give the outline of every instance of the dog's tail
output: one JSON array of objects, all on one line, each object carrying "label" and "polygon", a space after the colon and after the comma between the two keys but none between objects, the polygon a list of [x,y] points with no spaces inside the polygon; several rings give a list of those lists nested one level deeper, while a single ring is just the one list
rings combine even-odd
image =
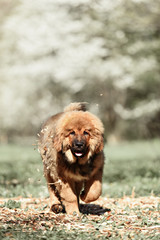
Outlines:
[{"label": "dog's tail", "polygon": [[87,106],[85,106],[89,103],[85,102],[77,102],[69,104],[66,108],[65,106],[64,112],[75,111],[87,111]]}]

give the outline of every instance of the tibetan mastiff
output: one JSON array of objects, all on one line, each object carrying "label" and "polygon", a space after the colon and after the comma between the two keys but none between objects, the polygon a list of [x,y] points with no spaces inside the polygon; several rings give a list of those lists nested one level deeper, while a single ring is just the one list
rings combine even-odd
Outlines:
[{"label": "tibetan mastiff", "polygon": [[47,183],[50,196],[50,206],[52,211],[56,213],[64,211],[68,214],[79,213],[79,196],[82,201],[88,203],[97,200],[101,193],[102,177],[104,161],[103,146],[103,134],[104,130],[102,122],[95,116],[86,110],[86,103],[72,103],[64,109],[64,112],[59,113],[49,118],[43,125],[40,133],[39,146],[39,150],[43,161],[44,169],[44,173]]}]

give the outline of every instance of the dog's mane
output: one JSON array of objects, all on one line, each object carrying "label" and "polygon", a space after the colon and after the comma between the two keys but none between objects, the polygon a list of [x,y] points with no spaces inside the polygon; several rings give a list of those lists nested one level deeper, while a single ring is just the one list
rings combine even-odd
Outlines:
[{"label": "dog's mane", "polygon": [[75,102],[77,103],[72,103],[66,107],[65,106],[64,112],[77,111],[87,111],[87,106],[85,106],[89,103],[85,102]]}]

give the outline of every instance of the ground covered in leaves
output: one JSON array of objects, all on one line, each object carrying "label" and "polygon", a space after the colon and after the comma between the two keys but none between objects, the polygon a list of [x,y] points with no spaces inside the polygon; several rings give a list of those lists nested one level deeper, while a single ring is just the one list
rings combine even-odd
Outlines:
[{"label": "ground covered in leaves", "polygon": [[151,196],[149,197],[142,197],[138,198],[130,197],[116,198],[118,199],[108,198],[101,198],[92,204],[80,204],[81,216],[68,216],[65,214],[55,214],[49,210],[47,199],[33,198],[24,198],[0,199],[0,239],[76,239],[99,239],[97,238],[104,239],[108,238],[111,239],[160,239],[160,198]]}]

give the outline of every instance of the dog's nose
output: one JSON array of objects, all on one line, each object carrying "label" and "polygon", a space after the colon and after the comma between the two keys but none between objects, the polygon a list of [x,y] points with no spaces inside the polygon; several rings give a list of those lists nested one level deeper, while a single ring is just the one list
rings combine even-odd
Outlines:
[{"label": "dog's nose", "polygon": [[75,144],[76,147],[80,148],[84,146],[84,143],[80,141],[76,141]]}]

